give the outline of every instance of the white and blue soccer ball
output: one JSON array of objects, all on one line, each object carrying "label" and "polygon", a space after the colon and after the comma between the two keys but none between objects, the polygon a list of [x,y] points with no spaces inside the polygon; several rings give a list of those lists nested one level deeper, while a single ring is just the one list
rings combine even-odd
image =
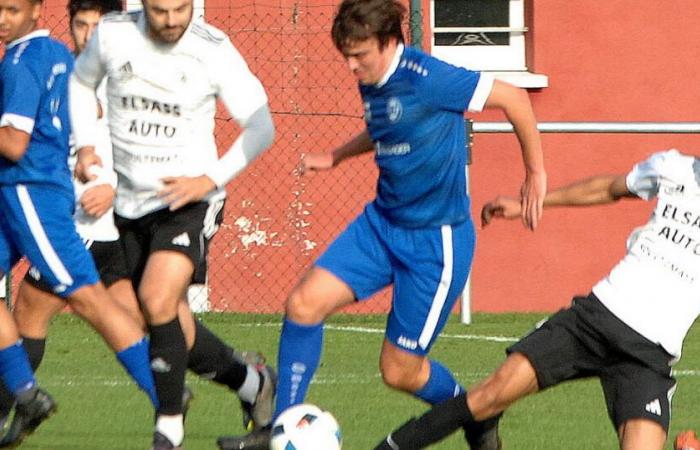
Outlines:
[{"label": "white and blue soccer ball", "polygon": [[308,404],[299,404],[284,410],[273,424],[271,435],[270,450],[340,450],[342,445],[342,437],[338,423],[332,414],[314,405]]}]

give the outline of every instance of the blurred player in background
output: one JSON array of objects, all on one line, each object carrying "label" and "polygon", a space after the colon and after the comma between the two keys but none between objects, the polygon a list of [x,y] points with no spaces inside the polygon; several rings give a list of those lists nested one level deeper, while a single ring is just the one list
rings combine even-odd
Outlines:
[{"label": "blurred player in background", "polygon": [[[198,327],[193,348],[188,358],[186,339],[187,331],[177,318],[186,291],[206,255],[208,244],[220,224],[226,184],[236,176],[272,142],[274,129],[264,89],[225,34],[202,21],[194,20],[192,0],[144,0],[142,12],[105,17],[77,61],[71,84],[71,110],[79,156],[76,173],[84,181],[92,178],[88,168],[101,162],[95,151],[95,117],[85,113],[95,107],[95,89],[107,78],[108,115],[118,182],[115,208],[116,218],[129,272],[145,315],[151,339],[151,364],[160,403],[153,440],[153,449],[180,448],[184,438],[182,399],[185,367],[199,354],[199,368],[209,367],[218,381],[237,388],[253,427],[266,426],[271,420],[275,378],[271,368],[240,364],[218,338]],[[244,131],[219,159],[213,133],[216,98],[221,100]]]},{"label": "blurred player in background", "polygon": [[[495,417],[520,398],[566,381],[588,377],[599,377],[604,392],[608,413],[618,434],[620,449],[662,450],[666,440],[670,421],[671,401],[677,382],[671,374],[672,365],[680,359],[683,341],[689,329],[700,313],[700,158],[672,150],[657,153],[639,163],[626,175],[598,176],[549,192],[545,199],[545,207],[598,205],[615,202],[622,198],[658,199],[648,223],[634,230],[627,242],[627,254],[592,290],[588,296],[575,297],[570,307],[557,313],[517,343],[507,349],[508,358],[495,372],[467,393],[436,406],[418,419],[412,419],[387,437],[376,450],[404,450],[424,448],[440,440],[466,424]],[[485,226],[495,218],[515,219],[521,215],[521,204],[515,199],[499,197],[482,208],[482,221]]]},{"label": "blurred player in background", "polygon": [[[513,125],[521,145],[526,177],[522,188],[523,222],[533,230],[540,219],[546,183],[540,139],[531,105],[525,91],[483,75],[449,65],[418,50],[405,46],[401,27],[406,9],[398,1],[376,0],[343,0],[332,26],[332,39],[358,81],[365,111],[366,130],[332,152],[307,154],[301,164],[305,171],[329,170],[348,158],[372,151],[379,169],[377,196],[328,248],[296,286],[287,300],[279,351],[279,377],[276,414],[304,400],[310,382],[319,364],[323,340],[323,321],[337,309],[368,297],[393,284],[393,298],[380,359],[380,368],[384,382],[391,387],[408,393],[433,405],[458,395],[463,390],[447,367],[427,356],[463,289],[470,270],[475,238],[467,192],[464,112],[492,108],[501,109]],[[266,448],[270,434],[262,431],[242,437],[219,438],[220,448]],[[468,440],[486,449],[486,430],[465,430]]]}]

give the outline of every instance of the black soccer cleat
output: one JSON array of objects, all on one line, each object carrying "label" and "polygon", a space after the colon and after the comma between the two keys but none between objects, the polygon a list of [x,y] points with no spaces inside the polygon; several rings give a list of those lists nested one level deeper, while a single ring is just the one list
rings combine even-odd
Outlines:
[{"label": "black soccer cleat", "polygon": [[253,431],[271,425],[274,410],[277,376],[276,372],[271,366],[261,365],[257,365],[256,369],[260,375],[261,382],[259,390],[254,403],[251,403],[241,400],[243,426],[248,431]]},{"label": "black soccer cleat", "polygon": [[464,425],[464,433],[471,450],[502,450],[502,443],[498,431],[498,426],[502,413],[492,418],[487,419],[483,421]]},{"label": "black soccer cleat", "polygon": [[217,444],[220,450],[269,450],[271,437],[271,427],[270,425],[257,429],[246,435],[240,436],[222,436],[217,439]]},{"label": "black soccer cleat", "polygon": [[34,432],[39,425],[57,411],[56,404],[50,395],[41,389],[37,389],[32,399],[27,402],[17,404],[15,410],[15,414],[7,432],[0,440],[0,448],[13,448],[19,445],[29,435]]},{"label": "black soccer cleat", "polygon": [[150,450],[181,450],[184,448],[181,446],[176,446],[164,435],[160,432],[156,431],[153,436],[153,444]]}]

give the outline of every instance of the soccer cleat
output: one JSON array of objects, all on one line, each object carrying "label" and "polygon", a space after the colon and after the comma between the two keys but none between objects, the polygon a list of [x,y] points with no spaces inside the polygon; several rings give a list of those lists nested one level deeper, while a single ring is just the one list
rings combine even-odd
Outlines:
[{"label": "soccer cleat", "polygon": [[53,414],[57,408],[55,403],[51,396],[41,389],[37,389],[33,398],[29,401],[25,403],[17,403],[15,410],[15,414],[7,432],[0,440],[0,448],[12,448],[17,446],[29,435],[34,432],[39,425]]},{"label": "soccer cleat", "polygon": [[241,406],[243,413],[243,426],[248,431],[253,431],[267,426],[271,424],[274,410],[274,405],[277,377],[275,370],[270,366],[261,365],[256,367],[261,377],[261,384],[255,402],[251,403],[241,400]]},{"label": "soccer cleat", "polygon": [[271,437],[271,426],[269,425],[262,428],[257,429],[246,435],[240,436],[222,436],[217,439],[217,444],[220,450],[269,450]]},{"label": "soccer cleat", "polygon": [[478,422],[464,425],[464,429],[465,437],[469,445],[471,450],[502,450],[502,443],[498,431],[498,425],[502,414],[498,415],[482,422]]},{"label": "soccer cleat", "polygon": [[700,442],[697,437],[694,431],[690,430],[686,430],[678,434],[675,439],[674,444],[674,450],[700,450]]},{"label": "soccer cleat", "polygon": [[153,436],[153,444],[150,450],[181,450],[183,449],[182,445],[176,446],[164,435],[160,432],[156,431]]}]

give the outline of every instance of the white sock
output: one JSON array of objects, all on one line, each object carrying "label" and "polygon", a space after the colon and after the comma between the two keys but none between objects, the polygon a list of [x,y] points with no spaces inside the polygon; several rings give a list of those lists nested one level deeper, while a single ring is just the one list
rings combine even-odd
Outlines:
[{"label": "white sock", "polygon": [[261,377],[258,371],[254,366],[249,364],[247,367],[248,368],[246,377],[243,383],[237,392],[240,399],[249,403],[254,403],[259,391],[260,384],[262,381]]},{"label": "white sock", "polygon": [[181,445],[184,439],[184,433],[183,414],[177,415],[159,415],[156,422],[156,430],[168,438],[173,445],[177,446]]}]

